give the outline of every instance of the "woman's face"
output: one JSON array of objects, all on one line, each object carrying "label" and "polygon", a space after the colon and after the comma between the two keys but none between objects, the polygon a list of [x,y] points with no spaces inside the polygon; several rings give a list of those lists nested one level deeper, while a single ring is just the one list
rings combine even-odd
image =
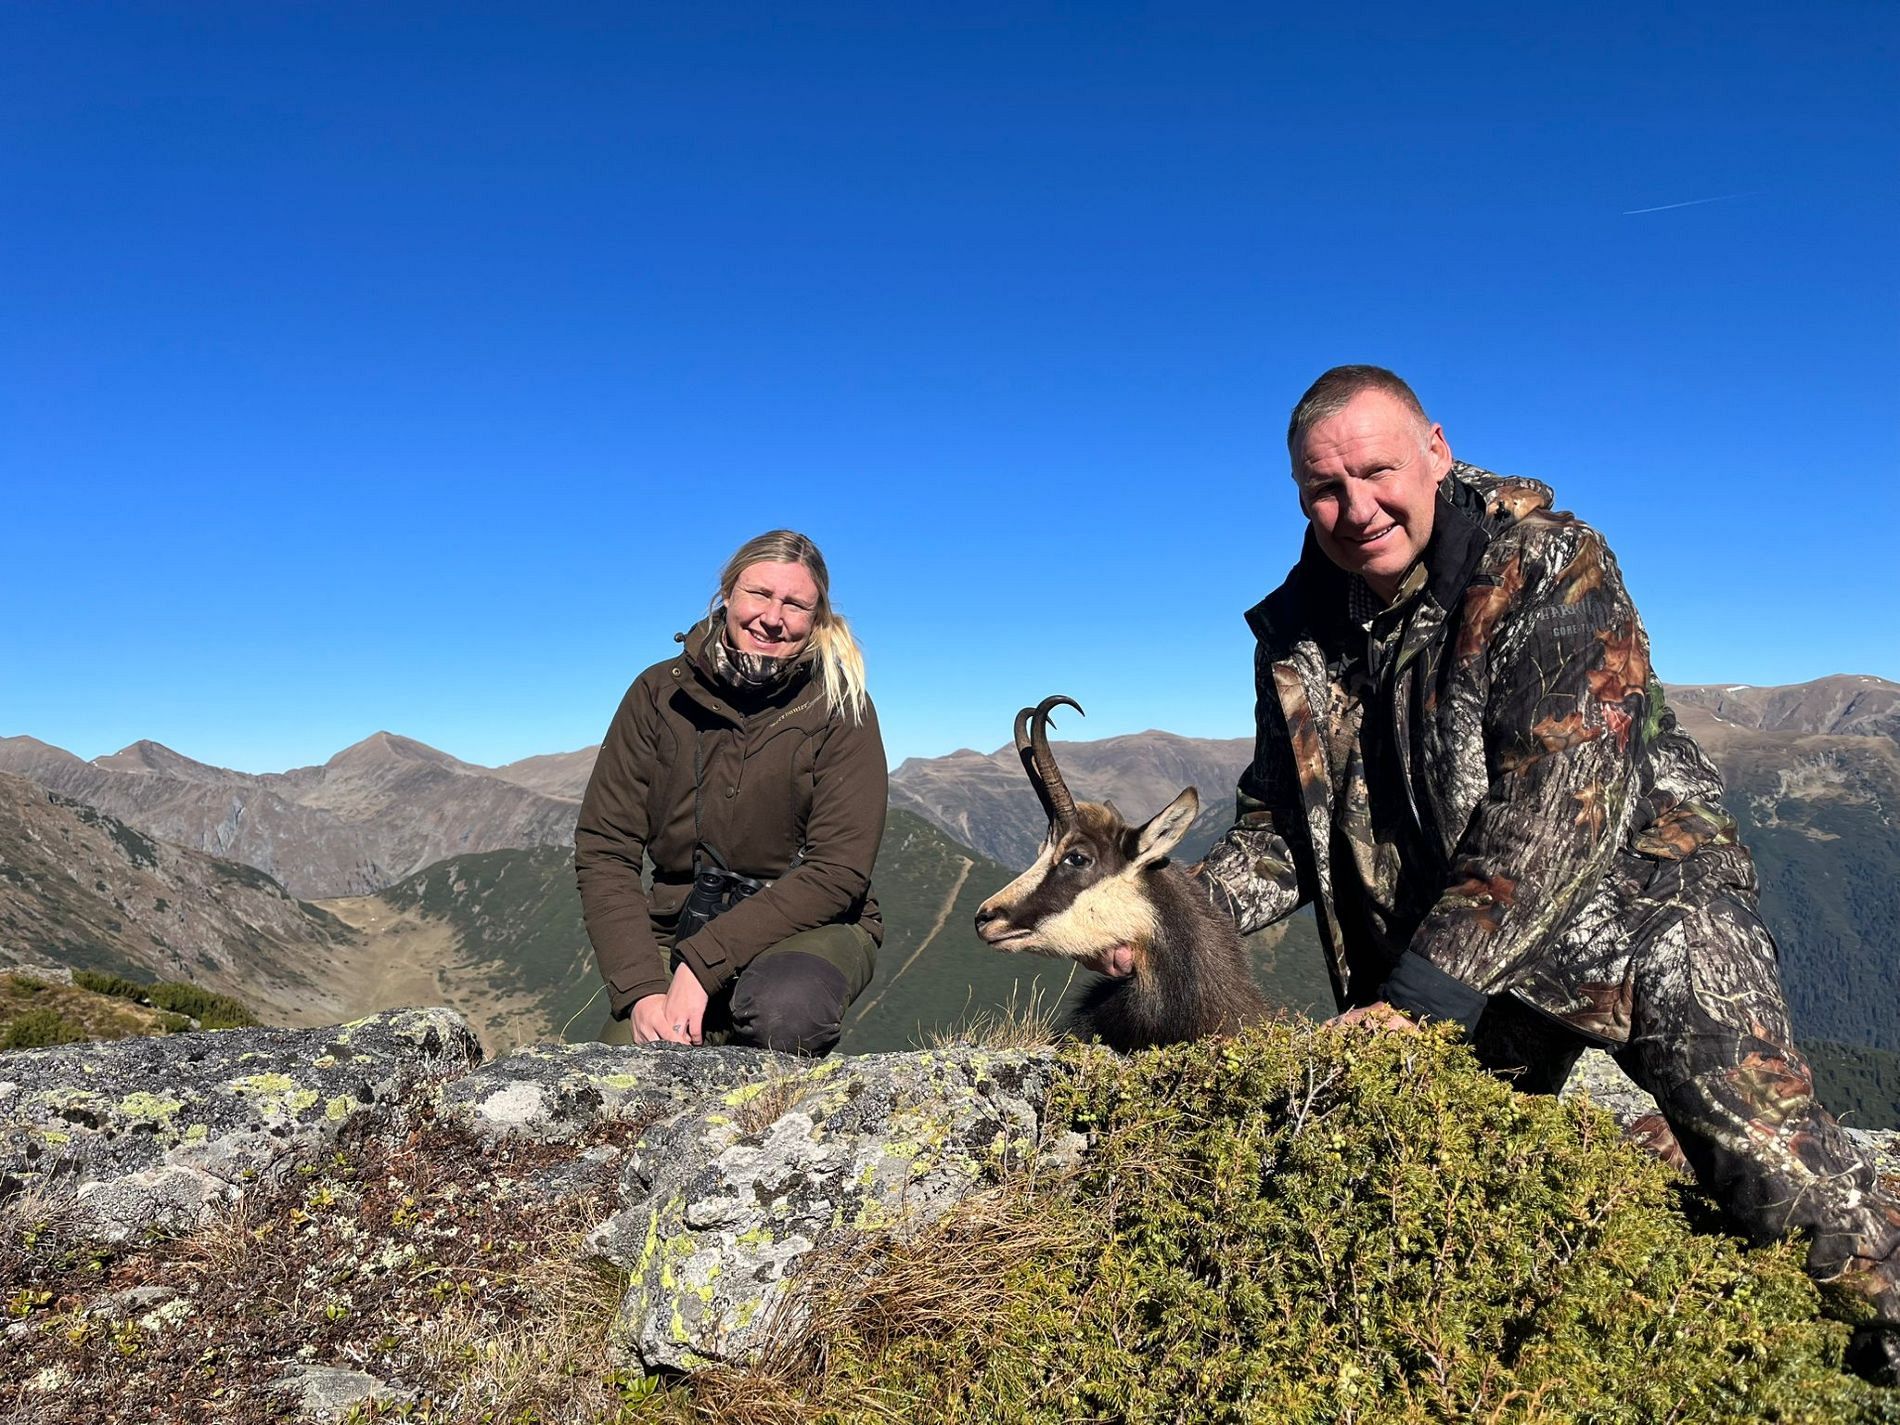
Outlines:
[{"label": "woman's face", "polygon": [[808,642],[820,591],[808,570],[799,562],[765,562],[748,565],[741,573],[726,598],[726,630],[729,643],[738,651],[776,658],[791,658],[802,652]]}]

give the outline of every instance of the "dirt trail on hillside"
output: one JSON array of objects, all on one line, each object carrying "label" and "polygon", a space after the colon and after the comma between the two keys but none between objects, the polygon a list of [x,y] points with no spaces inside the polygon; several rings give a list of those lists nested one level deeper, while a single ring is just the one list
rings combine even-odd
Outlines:
[{"label": "dirt trail on hillside", "polygon": [[874,998],[857,1011],[851,1023],[859,1023],[880,1003],[890,989],[915,962],[943,929],[974,867],[974,861],[964,857],[958,857],[961,864],[957,879],[947,894],[937,916],[930,929],[903,964],[889,979]]}]

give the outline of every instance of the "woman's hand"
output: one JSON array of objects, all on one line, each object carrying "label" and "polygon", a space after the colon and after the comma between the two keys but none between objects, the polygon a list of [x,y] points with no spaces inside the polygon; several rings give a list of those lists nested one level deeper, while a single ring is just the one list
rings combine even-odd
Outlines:
[{"label": "woman's hand", "polygon": [[671,987],[664,997],[666,1040],[699,1045],[702,1041],[703,1018],[710,997],[689,965],[681,962],[675,972]]},{"label": "woman's hand", "polygon": [[672,1027],[674,1017],[668,1014],[668,994],[654,993],[636,1000],[631,1013],[630,1020],[633,1043],[650,1044],[660,1042],[688,1042],[683,1032],[675,1032]]}]

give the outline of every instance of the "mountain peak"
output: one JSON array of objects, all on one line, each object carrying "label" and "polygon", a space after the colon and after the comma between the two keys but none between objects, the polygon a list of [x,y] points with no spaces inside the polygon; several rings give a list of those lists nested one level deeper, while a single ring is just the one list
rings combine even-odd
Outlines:
[{"label": "mountain peak", "polygon": [[140,739],[114,753],[93,759],[93,765],[106,769],[131,773],[175,773],[191,770],[207,770],[205,766],[153,740]]},{"label": "mountain peak", "polygon": [[466,766],[453,756],[418,741],[382,729],[338,752],[324,765],[328,768],[353,767],[422,762],[447,768],[460,768]]}]

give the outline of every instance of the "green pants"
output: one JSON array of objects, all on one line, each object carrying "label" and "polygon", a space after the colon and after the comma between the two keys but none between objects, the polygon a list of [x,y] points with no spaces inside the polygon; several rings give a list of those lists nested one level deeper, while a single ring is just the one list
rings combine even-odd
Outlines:
[{"label": "green pants", "polygon": [[[708,1044],[734,1044],[820,1057],[834,1049],[841,1035],[843,1013],[868,985],[875,969],[876,945],[869,933],[858,923],[826,925],[791,936],[759,953],[711,997],[703,1021],[703,1041]],[[598,1042],[625,1046],[633,1043],[630,1018],[607,1020]]]}]

